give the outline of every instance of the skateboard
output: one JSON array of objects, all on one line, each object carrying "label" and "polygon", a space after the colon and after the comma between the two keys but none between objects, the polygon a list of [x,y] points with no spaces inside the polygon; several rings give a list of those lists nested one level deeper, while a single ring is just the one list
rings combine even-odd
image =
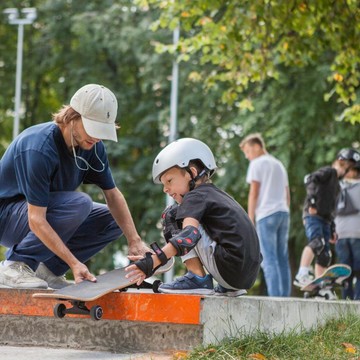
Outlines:
[{"label": "skateboard", "polygon": [[[335,286],[342,286],[346,285],[344,281],[351,275],[351,270],[350,266],[343,264],[336,264],[329,267],[321,276],[314,279],[308,284],[299,290],[304,291],[304,298],[309,298],[319,296],[319,291],[323,289],[327,289],[331,290]],[[329,299],[328,295],[326,294],[324,299]]]},{"label": "skateboard", "polygon": [[[56,304],[53,311],[56,318],[62,318],[68,314],[86,315],[91,317],[94,320],[100,320],[103,314],[103,310],[101,306],[97,305],[92,306],[90,309],[86,306],[86,302],[94,301],[107,294],[119,290],[125,290],[135,284],[135,281],[131,281],[125,277],[127,273],[125,270],[125,266],[97,276],[97,282],[92,282],[86,280],[76,284],[70,285],[64,288],[55,291],[51,293],[37,293],[33,294],[33,298],[55,299],[62,301],[68,301],[73,306],[68,309],[64,303],[60,303]],[[154,275],[158,275],[169,271],[174,265],[174,258],[171,258],[165,265],[157,269]],[[144,286],[136,286],[139,288],[152,288],[154,292],[158,292],[158,287],[162,281],[156,280],[152,285],[146,282]]]}]

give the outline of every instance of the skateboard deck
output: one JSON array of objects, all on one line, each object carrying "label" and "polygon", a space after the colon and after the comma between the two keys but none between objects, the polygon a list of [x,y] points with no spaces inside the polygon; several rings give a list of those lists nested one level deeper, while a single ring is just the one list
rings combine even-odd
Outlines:
[{"label": "skateboard deck", "polygon": [[351,267],[347,265],[343,264],[336,264],[329,267],[321,276],[316,278],[308,284],[300,289],[300,290],[305,292],[304,297],[311,297],[316,295],[320,290],[325,288],[330,289],[337,285],[342,286],[344,281],[350,276],[351,272]]},{"label": "skateboard deck", "polygon": [[[36,293],[32,295],[34,298],[55,299],[62,301],[68,301],[73,304],[73,308],[67,310],[64,304],[57,304],[54,310],[54,315],[59,318],[63,317],[67,314],[75,314],[90,315],[95,320],[99,320],[102,315],[102,309],[98,306],[91,309],[86,309],[85,302],[93,301],[105,295],[114,291],[124,289],[136,283],[135,281],[131,281],[125,277],[127,273],[125,270],[125,266],[97,276],[97,281],[93,282],[85,280],[79,283],[68,286],[50,293]],[[168,271],[174,266],[174,258],[171,258],[168,263],[156,270],[154,275],[158,275]],[[155,287],[159,284],[154,282],[153,292],[157,290]],[[149,287],[149,283],[144,287]]]}]

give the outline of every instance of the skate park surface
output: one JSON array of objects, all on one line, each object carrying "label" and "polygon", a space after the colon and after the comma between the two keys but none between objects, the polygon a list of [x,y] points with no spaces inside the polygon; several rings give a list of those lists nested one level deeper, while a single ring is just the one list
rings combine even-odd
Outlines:
[{"label": "skate park surface", "polygon": [[293,298],[277,298],[253,296],[244,296],[236,298],[217,296],[155,294],[145,290],[129,290],[125,292],[114,292],[104,296],[93,303],[88,303],[89,307],[96,304],[102,306],[104,313],[102,320],[95,321],[86,316],[76,315],[68,315],[61,319],[54,317],[53,308],[60,301],[54,300],[35,299],[31,296],[40,290],[23,290],[0,288],[0,344],[2,359],[13,358],[21,359],[20,355],[29,360],[39,355],[39,347],[42,355],[51,352],[49,358],[56,359],[56,353],[61,358],[91,359],[90,353],[98,359],[172,359],[171,354],[177,351],[189,351],[199,346],[217,343],[227,338],[232,338],[258,331],[276,334],[286,332],[307,330],[323,324],[329,319],[341,317],[350,313],[360,315],[360,302],[354,301]]}]

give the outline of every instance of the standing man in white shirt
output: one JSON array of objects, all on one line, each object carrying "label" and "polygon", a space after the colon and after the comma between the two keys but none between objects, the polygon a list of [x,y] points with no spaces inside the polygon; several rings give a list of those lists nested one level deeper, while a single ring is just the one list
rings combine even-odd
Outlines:
[{"label": "standing man in white shirt", "polygon": [[265,143],[260,133],[255,133],[247,136],[239,145],[245,156],[250,162],[247,174],[246,180],[250,185],[250,189],[248,199],[248,215],[255,225],[257,230],[260,241],[260,245],[263,258],[262,266],[269,296],[279,296],[286,297],[290,296],[291,290],[291,275],[288,252],[288,242],[290,217],[289,213],[290,195],[287,171],[281,162],[266,151]]}]

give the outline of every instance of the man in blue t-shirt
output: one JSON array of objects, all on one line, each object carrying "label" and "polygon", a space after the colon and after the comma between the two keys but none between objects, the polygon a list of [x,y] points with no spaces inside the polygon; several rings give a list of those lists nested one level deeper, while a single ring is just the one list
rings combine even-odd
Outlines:
[{"label": "man in blue t-shirt", "polygon": [[[16,288],[60,288],[69,285],[64,276],[69,267],[72,271],[76,282],[84,280],[96,281],[84,263],[108,244],[124,234],[128,242],[130,255],[143,255],[148,249],[138,234],[124,196],[115,185],[109,165],[103,139],[117,141],[116,127],[117,103],[115,95],[106,87],[95,84],[88,84],[79,89],[72,98],[69,105],[64,105],[53,117],[53,121],[30,127],[21,133],[10,145],[0,161],[0,244],[8,248],[5,261],[0,264],[0,284]],[[101,188],[106,200],[106,205],[94,202],[87,194],[75,190],[82,184],[95,184]]]}]

